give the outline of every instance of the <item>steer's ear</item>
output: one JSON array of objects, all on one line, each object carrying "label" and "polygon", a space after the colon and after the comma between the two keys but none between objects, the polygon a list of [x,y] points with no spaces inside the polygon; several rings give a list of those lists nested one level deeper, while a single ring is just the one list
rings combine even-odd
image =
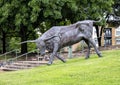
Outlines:
[{"label": "steer's ear", "polygon": [[75,28],[79,28],[80,23],[77,23],[75,27]]},{"label": "steer's ear", "polygon": [[76,29],[79,29],[80,31],[84,31],[84,27],[82,25],[85,23],[77,23],[76,25]]}]

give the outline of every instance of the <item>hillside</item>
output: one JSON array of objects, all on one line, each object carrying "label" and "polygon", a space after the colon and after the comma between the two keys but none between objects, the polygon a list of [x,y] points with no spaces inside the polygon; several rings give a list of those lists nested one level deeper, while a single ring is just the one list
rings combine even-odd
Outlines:
[{"label": "hillside", "polygon": [[66,63],[62,63],[62,62],[58,60],[54,62],[54,64],[50,66],[44,65],[46,66],[41,66],[33,69],[27,70],[18,71],[8,72],[0,72],[0,85],[120,85],[120,50],[113,50],[109,51],[106,51],[102,52],[103,56],[102,58],[98,58],[96,54],[92,55],[91,55],[90,59],[86,60],[85,61],[84,57],[80,57],[71,59],[68,59]]}]

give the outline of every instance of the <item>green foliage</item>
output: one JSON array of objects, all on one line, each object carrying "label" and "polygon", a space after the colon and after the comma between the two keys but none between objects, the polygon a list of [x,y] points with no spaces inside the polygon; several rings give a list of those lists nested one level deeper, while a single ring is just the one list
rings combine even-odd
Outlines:
[{"label": "green foliage", "polygon": [[[88,19],[96,19],[102,16],[103,18],[103,14],[106,12],[111,12],[112,7],[111,7],[113,3],[113,0],[106,1],[104,0],[89,0],[91,1],[86,0],[78,1],[80,0],[73,1],[75,0],[29,0],[31,1],[27,0],[28,1],[20,0],[21,1],[16,0],[6,1],[1,0],[0,15],[1,16],[0,23],[4,22],[5,21],[10,17],[12,18],[14,22],[12,23],[15,24],[17,26],[23,25],[28,26],[30,24],[35,23],[41,23],[42,21],[46,21],[46,19],[50,21],[51,21],[51,19],[55,20],[60,19],[62,22],[66,18],[72,22],[75,22],[79,20]],[[5,2],[6,3],[2,3],[4,2]],[[39,19],[39,22],[38,21]]]},{"label": "green foliage", "polygon": [[28,4],[28,6],[30,6],[32,10],[31,12],[30,19],[30,20],[32,23],[36,21],[39,15],[40,10],[41,12],[40,4],[40,0],[31,0]]},{"label": "green foliage", "polygon": [[[112,6],[114,2],[113,1],[115,0],[0,0],[0,28],[7,33],[8,33],[12,32],[9,30],[11,30],[15,32],[22,33],[20,29],[24,29],[27,38],[29,39],[30,34],[34,29],[39,28],[41,33],[43,33],[47,30],[54,25],[64,25],[69,24],[64,20],[69,20],[70,23],[74,23],[74,22],[86,19],[90,19],[97,20],[101,17],[102,17],[106,14],[111,12],[112,10]],[[13,36],[17,36],[22,35],[24,34],[16,34]],[[45,23],[43,26],[43,22]],[[33,33],[35,34],[34,31]],[[104,23],[103,21],[102,23]],[[102,25],[101,23],[100,25]],[[33,36],[35,36],[34,34]],[[23,38],[22,36],[21,38]],[[61,24],[62,23],[64,24]]]},{"label": "green foliage", "polygon": [[[0,44],[0,54],[2,51],[2,44]],[[0,39],[0,43],[3,43],[1,41]]]},{"label": "green foliage", "polygon": [[[78,0],[78,4],[80,8],[79,10],[80,10],[81,15],[83,15],[81,18],[83,17],[83,19],[94,19],[95,20],[99,18],[104,16],[104,13],[109,12],[113,11],[112,10],[112,7],[111,7],[113,3],[113,0],[106,1],[104,0],[98,0],[100,1],[96,0],[92,0],[88,1],[89,0],[83,0],[83,2],[81,1],[80,3]],[[82,3],[84,4],[81,4]]]},{"label": "green foliage", "polygon": [[[9,41],[9,45],[8,43],[9,47],[8,45],[7,49],[9,51],[16,49],[20,49],[19,50],[21,49],[19,44],[18,43],[20,42],[20,38],[16,37],[12,37]],[[36,49],[36,44],[34,43],[29,43],[27,44],[28,46],[28,51],[30,51]]]},{"label": "green foliage", "polygon": [[9,8],[10,10],[10,4],[9,3],[5,3],[4,6],[3,5],[0,9],[0,23],[5,22],[9,15],[10,11]]},{"label": "green foliage", "polygon": [[97,57],[96,54],[92,55],[90,59],[88,60],[83,59],[83,57],[66,60],[68,61],[65,63],[60,62],[62,61],[56,61],[55,64],[54,64],[50,66],[42,66],[35,68],[27,70],[18,71],[10,72],[1,72],[0,75],[1,79],[0,80],[0,85],[37,85],[119,85],[120,77],[120,72],[119,74],[120,68],[120,62],[119,64],[120,58],[120,50],[110,50],[112,51],[107,51],[103,52],[104,57],[100,58]]},{"label": "green foliage", "polygon": [[62,18],[61,11],[62,7],[61,9],[61,5],[59,5],[60,3],[59,4],[60,0],[55,0],[57,1],[53,0],[50,0],[49,2],[46,0],[48,2],[42,1],[43,5],[44,3],[43,7],[44,11],[43,9],[43,15],[45,18],[49,18],[47,17],[54,19],[61,19]]},{"label": "green foliage", "polygon": [[23,25],[28,26],[33,23],[37,24],[47,20],[51,21],[51,19],[55,20],[60,19],[62,21],[66,20],[64,19],[66,18],[72,22],[75,22],[79,20],[88,19],[96,19],[102,16],[106,12],[110,12],[112,7],[110,6],[113,4],[113,0],[106,1],[104,0],[89,0],[91,1],[86,0],[78,1],[80,0],[73,1],[75,0],[29,0],[26,1],[22,0],[18,1],[18,0],[5,1],[1,0],[0,15],[1,16],[0,23],[7,21],[7,20],[10,16],[13,20],[11,21],[15,21],[12,23],[15,24],[17,26],[21,26],[23,23]]},{"label": "green foliage", "polygon": [[114,0],[113,10],[116,16],[120,16],[120,0]]},{"label": "green foliage", "polygon": [[9,51],[12,50],[16,49],[20,49],[20,45],[18,43],[20,42],[20,38],[16,37],[14,37],[10,39],[9,44],[9,48],[8,46]]},{"label": "green foliage", "polygon": [[36,43],[28,43],[27,45],[28,47],[28,51],[31,51],[36,49]]}]

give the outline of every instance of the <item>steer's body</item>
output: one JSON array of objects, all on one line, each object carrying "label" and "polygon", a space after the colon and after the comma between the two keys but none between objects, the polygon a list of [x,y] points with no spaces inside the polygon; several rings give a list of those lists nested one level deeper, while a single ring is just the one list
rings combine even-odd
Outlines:
[{"label": "steer's body", "polygon": [[[40,51],[41,55],[44,55],[45,53],[46,48],[50,53],[51,51],[50,59],[48,63],[48,64],[52,64],[54,57],[55,56],[64,62],[65,62],[59,55],[57,52],[62,48],[66,46],[69,46],[79,42],[82,40],[84,40],[88,46],[88,51],[86,57],[87,58],[89,58],[90,50],[90,43],[92,44],[95,49],[95,50],[99,57],[101,57],[100,53],[95,44],[92,38],[93,24],[97,21],[87,20],[83,20],[85,21],[80,21],[74,24],[67,26],[55,26],[50,29],[46,32],[39,38],[33,41],[34,42],[36,42],[38,48],[40,48],[41,52]],[[28,40],[27,42],[29,42]],[[25,43],[24,41],[23,43]]]}]

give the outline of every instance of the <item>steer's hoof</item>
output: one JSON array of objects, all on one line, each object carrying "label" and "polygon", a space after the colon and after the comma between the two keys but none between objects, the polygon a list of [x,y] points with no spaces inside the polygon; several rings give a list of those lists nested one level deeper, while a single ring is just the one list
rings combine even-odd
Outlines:
[{"label": "steer's hoof", "polygon": [[61,61],[64,63],[66,63],[66,60],[62,59]]},{"label": "steer's hoof", "polygon": [[98,54],[99,57],[103,57],[102,56],[101,52],[100,54]]},{"label": "steer's hoof", "polygon": [[48,62],[47,65],[51,65],[52,63],[53,62]]},{"label": "steer's hoof", "polygon": [[89,56],[86,56],[85,59],[89,59]]}]

